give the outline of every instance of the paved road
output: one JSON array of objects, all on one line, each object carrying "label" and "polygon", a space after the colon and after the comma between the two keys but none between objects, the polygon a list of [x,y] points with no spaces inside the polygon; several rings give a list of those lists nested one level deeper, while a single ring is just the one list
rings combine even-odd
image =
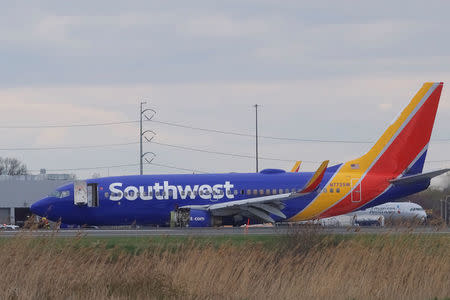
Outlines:
[{"label": "paved road", "polygon": [[[133,237],[156,236],[215,236],[238,235],[271,235],[284,234],[298,232],[298,229],[293,230],[285,227],[279,228],[249,228],[247,232],[242,228],[187,228],[181,229],[165,228],[108,230],[102,229],[68,230],[61,230],[57,232],[42,230],[29,232],[13,231],[0,231],[0,237],[13,237],[19,234],[31,235],[36,237],[53,235],[59,237],[74,237],[79,235],[93,237]],[[450,234],[450,228],[441,229],[437,230],[431,227],[419,227],[414,229],[402,228],[388,228],[361,227],[359,228],[335,228],[315,229],[318,233],[329,234],[384,234],[388,233],[397,234],[401,233],[428,234]],[[311,229],[305,229],[310,231]]]}]

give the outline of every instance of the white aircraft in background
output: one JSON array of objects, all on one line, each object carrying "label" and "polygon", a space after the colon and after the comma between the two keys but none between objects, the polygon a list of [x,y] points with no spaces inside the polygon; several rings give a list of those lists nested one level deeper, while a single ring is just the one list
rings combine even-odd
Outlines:
[{"label": "white aircraft in background", "polygon": [[372,215],[384,216],[385,219],[410,221],[414,220],[425,221],[427,216],[425,210],[419,205],[415,203],[407,202],[389,202],[381,205],[369,208],[365,210],[357,211],[352,213],[346,214],[353,216]]},{"label": "white aircraft in background", "polygon": [[384,226],[385,220],[400,221],[417,221],[422,222],[426,221],[427,216],[425,211],[419,204],[408,202],[389,202],[381,205],[358,211],[352,212],[347,214],[334,217],[326,218],[317,221],[323,226],[343,226],[366,225],[377,225]]}]

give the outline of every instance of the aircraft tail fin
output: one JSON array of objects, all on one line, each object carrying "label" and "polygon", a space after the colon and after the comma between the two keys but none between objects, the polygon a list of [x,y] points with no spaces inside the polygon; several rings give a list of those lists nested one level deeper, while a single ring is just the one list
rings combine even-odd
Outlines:
[{"label": "aircraft tail fin", "polygon": [[298,172],[301,165],[302,161],[296,161],[296,162],[292,169],[291,168],[291,172],[295,172],[296,173]]},{"label": "aircraft tail fin", "polygon": [[363,156],[355,160],[348,162],[350,170],[358,170],[362,173],[378,173],[398,176],[399,174],[408,175],[414,175],[422,172],[426,154],[435,119],[443,84],[442,82],[430,82],[424,84],[406,107],[387,129],[371,149]]}]

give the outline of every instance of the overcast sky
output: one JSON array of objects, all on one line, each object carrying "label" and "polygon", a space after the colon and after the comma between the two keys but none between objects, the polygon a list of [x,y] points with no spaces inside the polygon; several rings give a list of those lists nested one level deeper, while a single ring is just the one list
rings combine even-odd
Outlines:
[{"label": "overcast sky", "polygon": [[[260,135],[308,139],[360,141],[375,141],[426,80],[450,82],[450,25],[448,1],[279,1],[272,0],[205,1],[3,1],[0,5],[0,128],[0,156],[16,157],[24,161],[30,170],[92,168],[138,163],[138,144],[102,148],[40,151],[6,150],[12,148],[86,146],[138,142],[138,123],[108,126],[61,128],[8,129],[3,127],[116,122],[137,120],[139,104],[144,98],[156,112],[155,120],[197,127],[253,134],[255,125],[253,104],[260,104]],[[371,146],[367,143],[323,143],[260,139],[260,155],[264,157],[307,161],[301,170],[312,171],[326,158],[336,162],[345,161],[361,155]],[[236,154],[254,155],[254,141],[251,137],[217,134],[147,122],[144,127],[157,133],[155,142]],[[144,150],[156,153],[154,163],[209,172],[254,171],[255,160],[175,149],[163,145],[146,144]],[[445,84],[428,157],[427,170],[450,165],[450,141],[438,141],[450,138],[450,95]],[[139,173],[136,166],[48,172],[55,173],[74,173],[83,179],[99,172],[101,176]],[[290,169],[294,162],[261,160],[260,167]],[[153,165],[145,167],[145,173],[181,173],[186,172]]]}]

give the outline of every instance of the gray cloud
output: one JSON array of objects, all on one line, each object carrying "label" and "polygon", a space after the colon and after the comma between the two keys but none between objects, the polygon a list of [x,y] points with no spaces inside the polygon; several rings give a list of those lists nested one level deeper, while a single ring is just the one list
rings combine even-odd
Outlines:
[{"label": "gray cloud", "polygon": [[[420,2],[408,2],[408,6],[389,3],[387,11],[385,2],[372,4],[348,1],[338,5],[332,1],[313,4],[290,2],[255,1],[231,2],[219,4],[205,1],[157,4],[144,1],[131,1],[127,6],[119,2],[98,1],[73,4],[50,2],[44,5],[13,7],[4,4],[0,36],[0,63],[6,67],[0,74],[0,81],[3,86],[30,84],[91,84],[149,82],[201,82],[215,80],[260,80],[265,81],[355,76],[369,72],[386,72],[407,73],[433,70],[445,71],[442,60],[448,65],[449,42],[443,37],[449,34],[448,21],[442,12],[448,4],[441,1],[435,10],[433,3],[427,5],[427,10],[434,13],[424,14]],[[435,63],[429,61],[441,58]]]},{"label": "gray cloud", "polygon": [[[444,1],[375,2],[357,1],[233,1],[207,1],[125,1],[43,1],[28,3],[1,3],[0,12],[0,124],[69,123],[137,119],[137,103],[144,97],[150,97],[162,120],[177,121],[195,126],[253,132],[253,103],[261,103],[261,132],[267,135],[332,139],[374,140],[387,124],[408,101],[424,81],[435,80],[450,82],[450,52],[448,11],[450,4]],[[13,133],[1,130],[4,146],[80,145],[135,141],[137,137],[137,126],[120,126],[112,128],[17,131]],[[101,151],[87,150],[44,153],[4,153],[20,157],[34,169],[111,165],[137,161],[137,147],[123,147]],[[318,161],[325,159],[341,161],[361,154],[369,145],[300,144],[262,140],[261,153],[269,156]],[[224,151],[253,154],[253,140],[206,134],[155,125],[159,141]],[[158,161],[211,171],[247,171],[253,169],[253,160],[222,157],[180,151],[153,145],[151,149],[158,153]],[[450,106],[445,88],[434,134],[437,138],[448,138]],[[450,149],[448,143],[432,144],[429,154],[430,160],[445,160]],[[264,161],[262,166],[289,168],[289,163]],[[135,173],[136,167],[115,170],[116,174]],[[151,172],[172,172],[167,169],[152,167]],[[88,176],[92,171],[80,172],[81,176]],[[429,164],[430,169],[441,165]]]}]

